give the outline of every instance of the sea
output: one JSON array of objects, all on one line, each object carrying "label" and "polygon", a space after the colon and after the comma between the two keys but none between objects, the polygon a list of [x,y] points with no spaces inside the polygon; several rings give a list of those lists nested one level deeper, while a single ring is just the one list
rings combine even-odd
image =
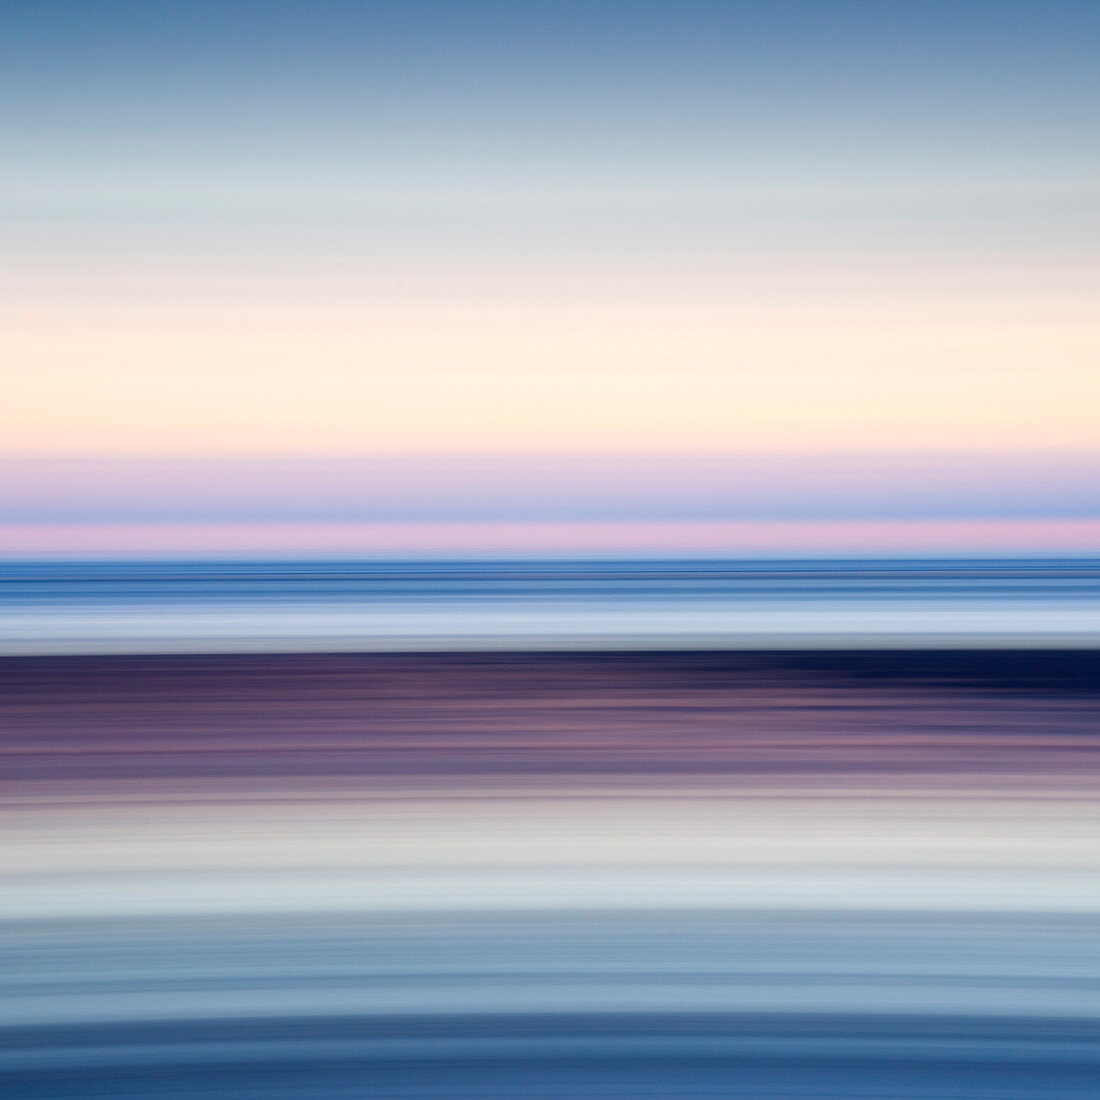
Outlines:
[{"label": "sea", "polygon": [[717,1100],[1083,1100],[1097,1095],[1100,1061],[1100,562],[1091,558],[909,560],[573,561],[54,561],[0,565],[0,1095],[18,1100],[515,1100]]},{"label": "sea", "polygon": [[1100,558],[1016,558],[785,560],[490,560],[480,561],[184,560],[0,562],[0,654],[409,650],[832,647],[1092,646],[1100,642]]}]

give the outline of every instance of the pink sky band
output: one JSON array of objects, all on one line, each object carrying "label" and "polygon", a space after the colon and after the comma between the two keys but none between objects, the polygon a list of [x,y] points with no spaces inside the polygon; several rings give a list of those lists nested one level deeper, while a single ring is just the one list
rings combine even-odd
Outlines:
[{"label": "pink sky band", "polygon": [[710,556],[848,554],[1092,554],[1100,552],[1100,518],[1067,519],[748,521],[669,522],[543,522],[227,523],[28,524],[0,526],[0,555],[9,559],[29,557],[105,557],[272,556],[507,555],[705,555]]}]

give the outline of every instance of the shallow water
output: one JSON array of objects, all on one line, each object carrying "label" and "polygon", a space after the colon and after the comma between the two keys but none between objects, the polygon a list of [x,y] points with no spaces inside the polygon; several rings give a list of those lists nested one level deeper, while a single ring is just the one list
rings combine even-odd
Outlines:
[{"label": "shallow water", "polygon": [[0,663],[0,1030],[3,1094],[18,1097],[621,1097],[634,1096],[1048,1098],[1093,1096],[1100,1067],[1100,752],[1100,653],[1095,650],[882,650],[361,653],[9,657]]}]

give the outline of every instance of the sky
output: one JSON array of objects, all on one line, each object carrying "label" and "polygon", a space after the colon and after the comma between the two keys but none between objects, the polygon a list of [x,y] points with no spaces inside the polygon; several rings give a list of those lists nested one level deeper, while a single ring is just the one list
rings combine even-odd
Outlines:
[{"label": "sky", "polygon": [[23,554],[211,551],[274,544],[293,550],[694,549],[1094,549],[1100,545],[1100,372],[1096,310],[1100,7],[1091,2],[769,0],[765,2],[452,2],[12,0],[0,9],[0,81],[5,171],[0,179],[2,359],[6,398],[0,405],[0,549]]}]

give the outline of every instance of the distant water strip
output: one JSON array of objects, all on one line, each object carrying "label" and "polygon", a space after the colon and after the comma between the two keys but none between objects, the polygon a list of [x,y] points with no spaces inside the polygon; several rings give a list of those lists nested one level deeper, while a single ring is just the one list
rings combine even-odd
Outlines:
[{"label": "distant water strip", "polygon": [[1083,646],[1100,646],[1100,559],[967,560],[476,562],[12,562],[0,564],[0,654],[21,655],[78,653],[572,649]]}]

